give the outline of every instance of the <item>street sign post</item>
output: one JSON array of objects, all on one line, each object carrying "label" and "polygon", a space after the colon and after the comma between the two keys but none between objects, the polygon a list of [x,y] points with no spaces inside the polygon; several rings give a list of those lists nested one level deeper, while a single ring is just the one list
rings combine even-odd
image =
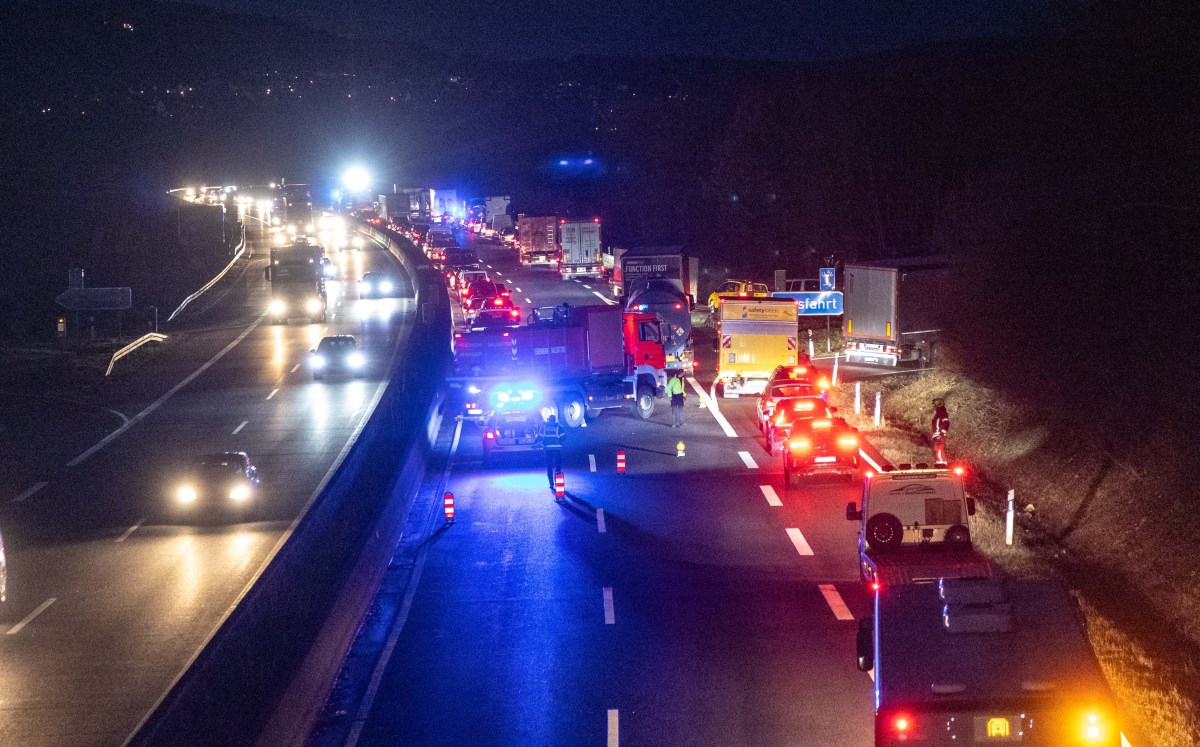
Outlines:
[{"label": "street sign post", "polygon": [[80,311],[126,310],[132,308],[132,301],[131,288],[126,287],[104,288],[86,288],[76,287],[67,290],[55,298],[55,302],[69,310]]},{"label": "street sign post", "polygon": [[836,287],[836,268],[828,267],[826,268],[819,268],[820,291],[834,291]]},{"label": "street sign post", "polygon": [[773,298],[789,298],[797,302],[799,316],[830,316],[843,314],[843,293],[839,291],[828,291],[826,292],[779,292],[771,294]]}]

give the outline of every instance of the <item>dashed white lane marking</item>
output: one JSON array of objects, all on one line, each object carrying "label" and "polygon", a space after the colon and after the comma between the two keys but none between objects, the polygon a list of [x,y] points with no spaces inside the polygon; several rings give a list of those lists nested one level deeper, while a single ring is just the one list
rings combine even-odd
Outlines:
[{"label": "dashed white lane marking", "polygon": [[606,522],[604,509],[596,509],[598,532],[601,533],[606,533]]},{"label": "dashed white lane marking", "polygon": [[747,468],[753,469],[757,469],[758,465],[748,451],[739,451],[738,454]]},{"label": "dashed white lane marking", "polygon": [[124,532],[121,536],[114,540],[115,542],[119,543],[123,542],[135,532],[144,522],[146,518],[142,518]]},{"label": "dashed white lane marking", "polygon": [[865,451],[860,448],[859,453],[876,471],[883,472],[882,467],[875,462]]},{"label": "dashed white lane marking", "polygon": [[603,587],[603,596],[604,618],[606,626],[615,624],[615,614],[613,600],[613,591],[612,587]]},{"label": "dashed white lane marking", "polygon": [[854,620],[854,618],[837,589],[833,584],[819,584],[818,588],[833,612],[837,620],[842,621]]},{"label": "dashed white lane marking", "polygon": [[7,631],[6,635],[14,635],[18,633],[34,619],[52,605],[56,600],[56,598],[49,598],[18,623],[13,626]]},{"label": "dashed white lane marking", "polygon": [[718,423],[727,437],[737,437],[736,433],[724,416],[720,411],[715,399],[711,397],[708,393],[704,392],[694,377],[688,377],[687,380],[702,402]]},{"label": "dashed white lane marking", "polygon": [[810,556],[814,555],[813,551],[798,528],[787,528],[786,531],[790,540],[791,540],[797,551],[802,556]]},{"label": "dashed white lane marking", "polygon": [[607,747],[619,747],[619,711],[616,709],[607,709]]},{"label": "dashed white lane marking", "polygon": [[523,291],[521,288],[517,287],[514,289],[519,293],[523,293]]},{"label": "dashed white lane marking", "polygon": [[34,484],[34,485],[18,495],[13,500],[13,502],[23,502],[49,484],[47,481],[41,481]]},{"label": "dashed white lane marking", "polygon": [[67,467],[75,467],[103,448],[109,443],[130,428],[152,413],[159,407],[218,361],[247,337],[253,330],[257,328],[265,317],[265,312],[235,339],[205,363],[128,421],[97,443],[67,463]]},{"label": "dashed white lane marking", "polygon": [[247,421],[243,421],[232,431],[232,435],[237,435],[248,423],[248,419]]},{"label": "dashed white lane marking", "polygon": [[591,290],[592,288],[589,284],[583,283],[581,283],[584,288]]},{"label": "dashed white lane marking", "polygon": [[266,400],[268,400],[272,399],[279,390],[279,388],[275,388],[267,395]]},{"label": "dashed white lane marking", "polygon": [[783,505],[772,485],[759,485],[760,489],[764,495],[767,501],[770,506],[780,507]]},{"label": "dashed white lane marking", "polygon": [[501,277],[503,276],[502,272],[498,271],[495,272],[496,276]]},{"label": "dashed white lane marking", "polygon": [[589,468],[590,472],[597,472],[595,454],[589,454],[588,456]]},{"label": "dashed white lane marking", "polygon": [[875,681],[875,677],[874,670],[873,668],[867,672],[869,676],[873,683]]},{"label": "dashed white lane marking", "polygon": [[485,267],[488,269],[492,269],[492,266],[489,264],[485,264]]},{"label": "dashed white lane marking", "polygon": [[617,305],[617,302],[610,299],[598,292],[593,290],[592,293],[597,297],[601,299],[605,304],[610,305]]},{"label": "dashed white lane marking", "polygon": [[296,363],[290,370],[290,373],[294,373],[300,369],[301,365],[300,363]]},{"label": "dashed white lane marking", "polygon": [[531,304],[533,303],[531,299],[527,297],[525,298],[526,302]]}]

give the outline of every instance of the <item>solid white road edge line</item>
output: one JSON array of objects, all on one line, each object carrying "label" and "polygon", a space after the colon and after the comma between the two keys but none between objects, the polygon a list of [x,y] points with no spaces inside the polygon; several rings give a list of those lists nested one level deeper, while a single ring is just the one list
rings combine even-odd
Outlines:
[{"label": "solid white road edge line", "polygon": [[747,468],[752,469],[758,469],[758,465],[748,451],[740,451],[737,453]]},{"label": "solid white road edge line", "polygon": [[75,467],[103,448],[109,443],[144,418],[152,413],[182,389],[198,377],[246,338],[262,321],[266,317],[265,312],[234,340],[205,363],[132,418],[126,423],[84,452],[67,463],[67,467]]},{"label": "solid white road edge line", "polygon": [[702,389],[694,377],[688,377],[687,381],[704,404],[707,410],[711,413],[718,423],[727,437],[737,437],[737,433],[732,427],[720,411],[716,401],[705,392]]},{"label": "solid white road edge line", "polygon": [[56,600],[56,598],[49,598],[23,619],[7,631],[6,635],[14,635],[18,633],[34,619],[52,605]]},{"label": "solid white road edge line", "polygon": [[619,747],[619,711],[616,709],[607,709],[607,747]]},{"label": "solid white road edge line", "polygon": [[13,502],[23,502],[49,484],[47,481],[41,481],[34,484],[34,485],[18,495],[13,500]]},{"label": "solid white road edge line", "polygon": [[243,421],[232,431],[232,435],[237,435],[248,423],[248,419],[247,421]]},{"label": "solid white road edge line", "polygon": [[271,399],[278,393],[279,389],[280,388],[275,388],[267,395],[266,400],[270,400]]},{"label": "solid white road edge line", "polygon": [[811,548],[805,539],[799,528],[787,528],[786,531],[788,536],[798,553],[802,556],[813,556],[814,554]]},{"label": "solid white road edge line", "polygon": [[606,533],[606,526],[605,513],[603,509],[596,509],[598,532],[601,533]]},{"label": "solid white road edge line", "polygon": [[600,293],[596,291],[591,291],[594,295],[602,300],[605,304],[610,305],[617,305],[617,302],[607,298]]},{"label": "solid white road edge line", "polygon": [[767,501],[770,506],[780,507],[783,505],[772,485],[759,485],[760,489],[764,495]]},{"label": "solid white road edge line", "polygon": [[859,453],[875,470],[881,472],[883,471],[882,467],[875,462],[865,451],[860,448]]},{"label": "solid white road edge line", "polygon": [[603,587],[603,598],[604,618],[606,626],[615,624],[615,613],[613,601],[613,591],[612,587]]},{"label": "solid white road edge line", "polygon": [[[396,646],[410,612],[426,559],[429,543],[423,543],[415,561],[403,599],[383,650],[373,672],[349,735],[345,743],[346,747],[355,747],[365,726],[382,681],[384,673]],[[443,495],[446,487],[462,432],[462,420],[456,423],[453,439],[447,457],[446,466],[439,487],[435,495]]]},{"label": "solid white road edge line", "polygon": [[119,537],[114,540],[114,542],[119,543],[123,542],[135,532],[143,524],[146,519],[144,517],[138,520],[135,524],[130,527]]},{"label": "solid white road edge line", "polygon": [[597,470],[596,462],[594,454],[588,454],[589,468],[590,472],[596,472]]},{"label": "solid white road edge line", "polygon": [[855,619],[837,590],[833,584],[819,584],[818,587],[821,593],[834,614],[836,619],[840,621],[849,621]]}]

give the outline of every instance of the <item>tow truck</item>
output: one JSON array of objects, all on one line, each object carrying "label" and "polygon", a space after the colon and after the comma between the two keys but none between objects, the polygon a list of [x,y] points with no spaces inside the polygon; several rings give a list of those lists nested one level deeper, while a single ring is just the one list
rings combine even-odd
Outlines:
[{"label": "tow truck", "polygon": [[852,501],[846,505],[846,519],[859,522],[858,543],[861,581],[872,589],[947,578],[986,578],[994,575],[993,562],[972,547],[969,522],[976,510],[975,500],[965,492],[963,478],[966,469],[961,465],[939,466],[900,464],[896,469],[877,473],[868,472],[863,487],[861,507]]},{"label": "tow truck", "polygon": [[575,428],[606,410],[620,409],[645,419],[653,414],[656,398],[664,395],[666,380],[663,334],[658,317],[649,313],[623,312],[616,307],[598,305],[572,307],[567,305],[535,309],[523,327],[454,333],[454,369],[448,381],[451,388],[463,391],[465,416],[470,419],[483,419],[489,410],[489,397],[512,387],[515,382],[535,382],[547,412],[554,412],[565,426]]},{"label": "tow truck", "polygon": [[874,597],[874,614],[861,620],[856,642],[856,664],[861,671],[874,671],[875,747],[916,744],[933,746],[1011,744],[1042,747],[1116,747],[1122,743],[1115,704],[1085,632],[1074,598],[1056,581],[1021,581],[1005,578],[969,579],[944,578],[930,582],[881,589]]}]

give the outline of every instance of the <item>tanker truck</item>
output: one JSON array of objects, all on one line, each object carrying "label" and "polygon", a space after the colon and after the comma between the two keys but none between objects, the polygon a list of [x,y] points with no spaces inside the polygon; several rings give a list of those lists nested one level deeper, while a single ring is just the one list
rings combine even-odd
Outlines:
[{"label": "tanker truck", "polygon": [[662,322],[667,368],[682,368],[687,375],[692,375],[694,359],[691,336],[691,313],[696,297],[700,261],[687,255],[680,246],[640,247],[623,252],[618,259],[621,279],[620,294],[627,311],[656,314]]}]

